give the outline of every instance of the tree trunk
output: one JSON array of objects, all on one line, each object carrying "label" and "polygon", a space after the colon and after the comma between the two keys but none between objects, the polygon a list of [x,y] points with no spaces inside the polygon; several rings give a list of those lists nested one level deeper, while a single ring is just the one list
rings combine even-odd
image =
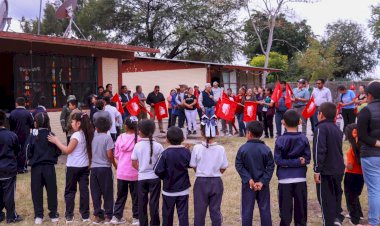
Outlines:
[{"label": "tree trunk", "polygon": [[[267,69],[269,64],[269,56],[273,40],[273,35],[276,21],[276,17],[274,16],[273,15],[269,23],[269,33],[266,48],[266,50],[264,54],[265,58],[264,65],[264,69]],[[264,71],[264,73],[262,79],[262,87],[265,88],[266,86],[266,78],[269,73],[267,72],[269,71]]]}]

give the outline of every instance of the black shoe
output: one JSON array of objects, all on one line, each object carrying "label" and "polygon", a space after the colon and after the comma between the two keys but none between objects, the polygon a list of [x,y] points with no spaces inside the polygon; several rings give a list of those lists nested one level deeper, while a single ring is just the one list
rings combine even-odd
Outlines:
[{"label": "black shoe", "polygon": [[165,133],[165,131],[161,130],[160,133]]},{"label": "black shoe", "polygon": [[189,136],[190,135],[193,133],[189,130],[187,131]]},{"label": "black shoe", "polygon": [[196,129],[195,131],[194,129],[193,134],[197,134]]},{"label": "black shoe", "polygon": [[266,134],[264,138],[269,138],[269,135],[268,137]]},{"label": "black shoe", "polygon": [[8,225],[10,223],[16,223],[22,221],[23,219],[20,215],[16,215],[16,217],[12,219],[7,219],[7,220]]}]

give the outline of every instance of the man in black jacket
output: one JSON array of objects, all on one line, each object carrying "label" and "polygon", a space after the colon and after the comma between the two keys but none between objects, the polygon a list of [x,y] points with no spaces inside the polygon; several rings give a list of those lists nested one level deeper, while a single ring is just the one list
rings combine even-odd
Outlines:
[{"label": "man in black jacket", "polygon": [[0,201],[0,222],[5,219],[5,214],[1,211],[5,208],[7,212],[7,223],[17,222],[23,219],[19,216],[18,216],[15,210],[15,193],[17,169],[17,163],[16,156],[20,151],[20,147],[17,135],[5,128],[6,116],[5,112],[0,111],[0,197],[3,197]]},{"label": "man in black jacket", "polygon": [[124,111],[124,115],[122,116],[123,120],[124,123],[125,118],[129,115],[131,114],[129,113],[127,108],[126,107],[127,102],[128,102],[133,98],[130,96],[130,92],[127,87],[128,86],[122,85],[120,89],[120,94],[121,102],[123,106]]},{"label": "man in black jacket", "polygon": [[24,146],[27,139],[30,133],[30,130],[33,126],[33,117],[31,113],[25,108],[25,98],[21,97],[17,97],[15,102],[16,108],[10,113],[9,122],[10,126],[10,130],[17,134],[21,149],[17,156],[17,169],[18,173],[22,173],[26,172],[27,168],[26,161],[26,155],[24,150]]},{"label": "man in black jacket", "polygon": [[[160,92],[160,88],[157,84],[154,88],[154,91],[148,94],[146,101],[147,104],[151,106],[151,110],[152,116],[153,114],[152,120],[155,120],[156,116],[154,105],[160,102],[165,101],[164,95]],[[160,133],[165,133],[163,130],[163,126],[162,119],[158,119],[158,122]]]},{"label": "man in black jacket", "polygon": [[341,205],[342,197],[342,190],[341,185],[345,168],[342,148],[343,132],[335,125],[334,121],[336,114],[336,105],[330,102],[325,102],[319,107],[318,118],[318,124],[315,132],[313,149],[314,169],[314,179],[316,183],[318,200],[321,206],[323,215],[323,225],[327,226],[342,225],[343,218]]}]

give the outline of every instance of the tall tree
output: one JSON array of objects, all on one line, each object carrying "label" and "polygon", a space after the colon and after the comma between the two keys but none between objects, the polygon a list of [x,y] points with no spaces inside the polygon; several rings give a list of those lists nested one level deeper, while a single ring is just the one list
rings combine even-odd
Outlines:
[{"label": "tall tree", "polygon": [[[264,68],[268,68],[269,59],[269,55],[272,48],[274,31],[278,21],[279,16],[287,13],[288,9],[287,4],[293,2],[315,2],[311,0],[260,0],[261,4],[259,6],[255,6],[255,10],[250,9],[252,4],[250,0],[246,0],[245,7],[249,15],[250,20],[254,31],[257,37],[260,47],[262,53],[265,57],[265,61]],[[254,17],[252,16],[255,12],[259,12],[267,18],[266,23],[266,29],[268,29],[267,36],[261,31],[259,29],[258,22],[261,22],[263,20],[256,21]],[[265,87],[266,85],[266,77],[268,73],[264,72],[262,79],[262,86]]]},{"label": "tall tree", "polygon": [[369,21],[369,27],[371,30],[375,39],[379,41],[380,41],[380,4],[376,5],[372,5],[371,8],[371,17]]},{"label": "tall tree", "polygon": [[[308,21],[304,20],[297,22],[292,22],[288,21],[285,15],[280,15],[277,21],[276,28],[273,35],[273,42],[272,46],[271,51],[277,52],[284,55],[287,55],[289,60],[293,58],[293,57],[297,52],[301,52],[305,50],[309,44],[309,40],[313,35],[311,28],[306,22]],[[244,39],[246,44],[243,48],[245,55],[250,59],[259,54],[262,54],[259,41],[255,33],[250,20],[247,20],[244,27],[245,35]],[[267,41],[268,33],[269,32],[266,28],[266,21],[268,20],[264,14],[257,12],[252,16],[256,22],[258,30],[260,31],[264,43],[268,42]]]},{"label": "tall tree", "polygon": [[335,46],[335,56],[339,57],[337,63],[337,65],[342,69],[334,72],[334,76],[338,78],[351,77],[365,77],[365,73],[372,71],[377,64],[376,53],[377,46],[376,42],[369,40],[366,36],[365,29],[360,25],[351,21],[338,21],[335,23],[327,25],[326,34],[326,38],[324,41],[325,45],[330,46]]}]

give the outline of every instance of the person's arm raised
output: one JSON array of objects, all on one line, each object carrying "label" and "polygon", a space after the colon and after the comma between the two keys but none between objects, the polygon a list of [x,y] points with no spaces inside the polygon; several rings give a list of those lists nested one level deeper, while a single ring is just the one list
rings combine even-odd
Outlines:
[{"label": "person's arm raised", "polygon": [[68,146],[64,145],[55,135],[49,134],[48,137],[49,142],[54,143],[63,153],[67,154],[71,154],[74,150],[76,147],[78,143],[78,140],[75,138],[70,139]]}]

